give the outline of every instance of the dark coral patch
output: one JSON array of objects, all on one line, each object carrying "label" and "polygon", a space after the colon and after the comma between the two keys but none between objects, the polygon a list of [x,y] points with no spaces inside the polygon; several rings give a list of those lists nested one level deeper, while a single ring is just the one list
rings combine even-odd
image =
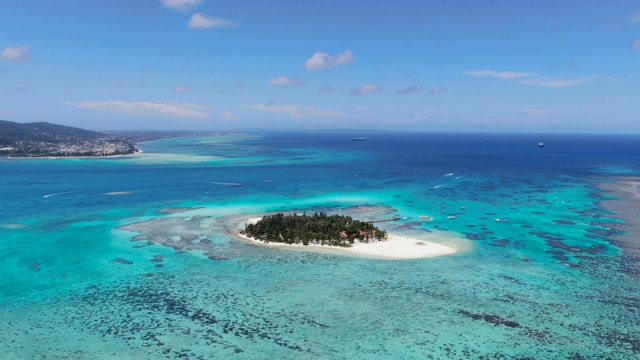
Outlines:
[{"label": "dark coral patch", "polygon": [[486,238],[486,236],[482,234],[466,233],[464,233],[466,238],[470,240],[485,240]]},{"label": "dark coral patch", "polygon": [[572,221],[564,220],[552,220],[555,224],[568,225],[576,225],[576,223]]},{"label": "dark coral patch", "polygon": [[475,320],[483,320],[488,323],[492,324],[495,326],[502,325],[513,328],[520,327],[520,324],[514,321],[504,319],[497,315],[487,314],[476,314],[465,310],[459,309],[458,312],[464,316],[469,317]]},{"label": "dark coral patch", "polygon": [[133,262],[125,259],[119,258],[116,259],[112,261],[115,263],[119,263],[122,264],[129,265],[133,264]]},{"label": "dark coral patch", "polygon": [[595,228],[589,228],[591,229],[587,229],[586,231],[599,235],[606,237],[610,237],[611,236],[620,234],[621,232],[614,230],[607,230]]},{"label": "dark coral patch", "polygon": [[506,247],[510,245],[510,240],[508,239],[495,239],[488,243],[488,245],[499,247]]}]

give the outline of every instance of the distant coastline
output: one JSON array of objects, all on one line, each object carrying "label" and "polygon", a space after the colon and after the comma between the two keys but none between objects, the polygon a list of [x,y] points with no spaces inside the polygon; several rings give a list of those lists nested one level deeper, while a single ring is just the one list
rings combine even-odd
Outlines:
[{"label": "distant coastline", "polygon": [[[142,151],[135,145],[140,142],[168,138],[196,136],[203,135],[185,132],[131,131],[119,131],[101,132],[43,122],[29,123],[22,123],[0,120],[0,156],[6,156],[12,158],[86,158],[123,156],[136,154]],[[216,136],[227,135],[223,133],[215,133]]]}]

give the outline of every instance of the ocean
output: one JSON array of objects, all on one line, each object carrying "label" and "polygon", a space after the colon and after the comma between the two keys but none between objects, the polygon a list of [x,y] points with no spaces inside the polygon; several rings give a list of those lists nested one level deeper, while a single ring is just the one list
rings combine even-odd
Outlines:
[{"label": "ocean", "polygon": [[[0,159],[0,358],[5,359],[487,359],[636,359],[640,357],[640,218],[640,135],[481,134],[345,132],[249,132],[218,136],[163,139],[139,144],[142,154],[119,157],[71,159]],[[420,238],[434,232],[465,239],[464,251],[451,255],[415,260],[384,260],[313,251],[260,247],[231,236],[247,218],[274,212],[353,212],[361,209],[369,216],[402,218],[378,225],[389,232]],[[364,135],[367,141],[350,141]]]}]

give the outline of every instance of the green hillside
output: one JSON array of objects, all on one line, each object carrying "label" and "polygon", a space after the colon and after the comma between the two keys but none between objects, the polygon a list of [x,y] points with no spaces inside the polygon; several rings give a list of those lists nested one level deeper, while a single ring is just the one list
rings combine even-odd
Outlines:
[{"label": "green hillside", "polygon": [[83,129],[44,122],[24,123],[19,123],[2,120],[0,120],[0,144],[8,145],[13,144],[19,141],[29,141],[56,142],[72,140],[90,140],[108,137],[103,133]]}]

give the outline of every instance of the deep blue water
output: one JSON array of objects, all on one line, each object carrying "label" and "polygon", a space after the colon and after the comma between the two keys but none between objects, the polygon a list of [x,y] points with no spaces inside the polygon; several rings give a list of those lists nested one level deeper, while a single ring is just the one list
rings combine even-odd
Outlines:
[{"label": "deep blue water", "polygon": [[[137,156],[97,159],[0,159],[0,263],[3,273],[0,283],[0,357],[11,359],[44,358],[98,359],[103,358],[345,358],[524,359],[592,358],[635,359],[640,353],[640,294],[636,259],[615,240],[634,241],[639,236],[623,223],[637,221],[637,213],[618,214],[606,201],[615,195],[601,190],[596,184],[640,176],[640,135],[479,134],[375,133],[252,133],[213,137],[168,139],[139,144],[144,152]],[[389,231],[418,237],[443,230],[466,241],[465,251],[455,255],[428,259],[391,261],[257,247],[239,241],[228,234],[242,216],[282,210],[341,209],[367,205],[408,220],[380,225]],[[160,238],[207,238],[212,242],[207,251],[181,251],[162,245]],[[167,214],[158,211],[185,207],[188,211]],[[131,240],[142,233],[152,242]],[[133,224],[138,234],[118,227]],[[367,141],[350,141],[355,136],[367,136]],[[435,219],[431,222],[420,220],[425,214]],[[510,222],[494,222],[495,218],[508,218]]]}]

